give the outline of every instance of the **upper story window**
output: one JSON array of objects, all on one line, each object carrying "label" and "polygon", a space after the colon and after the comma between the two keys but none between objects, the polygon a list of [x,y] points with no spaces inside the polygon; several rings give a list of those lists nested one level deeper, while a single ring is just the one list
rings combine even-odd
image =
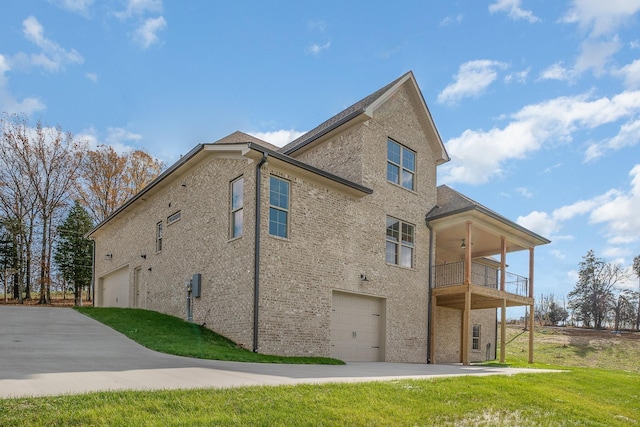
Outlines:
[{"label": "upper story window", "polygon": [[180,220],[181,218],[181,211],[177,211],[177,212],[167,217],[167,225],[170,225]]},{"label": "upper story window", "polygon": [[404,267],[413,268],[414,236],[414,226],[391,217],[387,217],[386,224],[386,262]]},{"label": "upper story window", "polygon": [[244,183],[243,177],[231,182],[231,223],[230,227],[231,231],[231,237],[236,238],[241,236],[243,232],[243,205]]},{"label": "upper story window", "polygon": [[288,181],[272,176],[270,178],[270,194],[269,201],[270,205],[269,214],[269,234],[274,236],[288,238],[289,201],[289,190],[290,184]]},{"label": "upper story window", "polygon": [[410,190],[415,190],[415,152],[389,139],[387,146],[387,180]]},{"label": "upper story window", "polygon": [[162,221],[157,223],[156,228],[156,252],[161,252],[162,250],[163,230],[163,223]]}]

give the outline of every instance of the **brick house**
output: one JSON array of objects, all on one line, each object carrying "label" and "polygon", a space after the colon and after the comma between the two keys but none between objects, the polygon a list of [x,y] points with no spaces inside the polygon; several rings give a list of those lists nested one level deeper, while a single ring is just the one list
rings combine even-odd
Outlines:
[{"label": "brick house", "polygon": [[[412,72],[407,73],[280,149],[239,131],[213,143],[198,145],[144,189],[91,231],[90,236],[95,242],[94,282],[96,306],[140,307],[191,319],[257,352],[286,355],[329,356],[349,361],[432,362],[470,362],[494,358],[498,334],[496,309],[519,305],[533,306],[533,247],[550,242],[447,187],[436,187],[436,167],[450,160]],[[511,290],[506,271],[507,252],[530,250],[529,279],[517,276],[516,287]],[[186,286],[192,277],[200,286]]]}]

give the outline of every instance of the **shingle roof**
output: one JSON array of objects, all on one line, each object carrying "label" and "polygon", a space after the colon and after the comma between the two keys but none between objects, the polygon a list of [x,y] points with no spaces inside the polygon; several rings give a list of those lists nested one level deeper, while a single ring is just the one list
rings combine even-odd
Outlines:
[{"label": "shingle roof", "polygon": [[549,240],[523,227],[459,192],[445,185],[441,185],[437,187],[437,207],[429,212],[426,219],[430,221],[445,217],[451,215],[457,214],[473,210],[476,210],[497,220],[516,228],[543,242],[550,243]]},{"label": "shingle roof", "polygon": [[410,71],[378,90],[364,98],[332,117],[315,128],[286,145],[279,150],[281,153],[289,154],[299,149],[332,130],[347,122],[353,118],[361,114],[370,106],[398,82],[412,72]]},{"label": "shingle roof", "polygon": [[214,142],[214,144],[219,144],[242,143],[247,143],[251,142],[256,144],[261,145],[271,150],[276,151],[280,148],[268,142],[253,136],[240,131],[236,131],[231,134],[224,137]]}]

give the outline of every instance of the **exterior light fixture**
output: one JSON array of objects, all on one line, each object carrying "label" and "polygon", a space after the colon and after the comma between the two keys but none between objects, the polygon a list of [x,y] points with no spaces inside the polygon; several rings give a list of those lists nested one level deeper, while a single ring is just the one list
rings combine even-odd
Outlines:
[{"label": "exterior light fixture", "polygon": [[361,281],[366,282],[370,281],[369,280],[366,276],[367,275],[361,274],[360,273],[360,277]]},{"label": "exterior light fixture", "polygon": [[104,258],[106,260],[112,260],[113,256],[113,254],[111,253],[107,253]]}]

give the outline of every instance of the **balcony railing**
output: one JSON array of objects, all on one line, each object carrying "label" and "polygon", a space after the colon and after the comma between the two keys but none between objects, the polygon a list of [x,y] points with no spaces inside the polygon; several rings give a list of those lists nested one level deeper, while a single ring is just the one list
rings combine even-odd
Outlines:
[{"label": "balcony railing", "polygon": [[[435,266],[435,287],[441,287],[459,285],[464,284],[465,265],[465,261],[445,264]],[[473,285],[482,286],[494,289],[500,289],[500,270],[477,262],[472,262],[471,269],[471,282]],[[505,283],[505,291],[516,295],[528,297],[528,278],[511,273],[506,272]]]}]

